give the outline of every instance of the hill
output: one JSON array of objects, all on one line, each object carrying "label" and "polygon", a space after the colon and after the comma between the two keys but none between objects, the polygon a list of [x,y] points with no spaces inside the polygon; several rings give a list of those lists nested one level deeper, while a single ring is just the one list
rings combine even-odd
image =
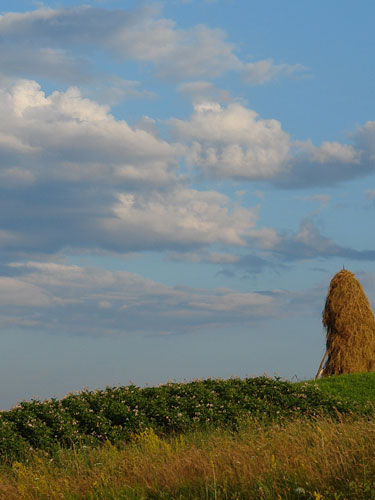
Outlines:
[{"label": "hill", "polygon": [[157,387],[140,388],[133,385],[122,387],[108,387],[104,390],[82,392],[78,394],[71,394],[60,400],[54,399],[43,401],[35,400],[22,402],[11,410],[0,412],[0,455],[5,460],[19,459],[27,449],[43,450],[51,454],[58,448],[86,445],[95,445],[105,441],[114,443],[130,439],[132,435],[151,428],[161,435],[186,432],[192,429],[219,427],[234,429],[245,419],[256,419],[264,423],[278,421],[299,417],[335,416],[339,413],[352,414],[359,411],[355,401],[346,400],[323,384],[306,383],[294,384],[290,382],[264,377],[242,379],[232,378],[228,380],[208,379],[184,383],[170,383]]}]

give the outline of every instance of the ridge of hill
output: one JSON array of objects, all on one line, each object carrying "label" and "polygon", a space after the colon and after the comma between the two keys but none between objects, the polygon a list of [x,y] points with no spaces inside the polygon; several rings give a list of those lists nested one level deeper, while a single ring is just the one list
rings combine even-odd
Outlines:
[{"label": "ridge of hill", "polygon": [[[235,430],[242,420],[255,419],[263,424],[301,417],[312,418],[323,416],[335,418],[338,414],[345,415],[363,414],[370,409],[364,403],[362,391],[358,390],[358,398],[354,398],[356,383],[337,384],[332,376],[332,384],[324,379],[315,383],[311,381],[296,383],[264,377],[250,378],[232,378],[227,380],[215,379],[197,380],[186,383],[169,383],[156,387],[140,388],[136,386],[112,387],[95,391],[85,390],[77,394],[70,394],[61,399],[23,401],[14,408],[0,413],[0,456],[5,460],[19,459],[27,450],[43,450],[51,454],[60,447],[93,446],[105,441],[113,443],[130,439],[135,434],[150,428],[162,435],[185,432],[196,429],[221,427]],[[367,378],[359,377],[360,382]]]}]

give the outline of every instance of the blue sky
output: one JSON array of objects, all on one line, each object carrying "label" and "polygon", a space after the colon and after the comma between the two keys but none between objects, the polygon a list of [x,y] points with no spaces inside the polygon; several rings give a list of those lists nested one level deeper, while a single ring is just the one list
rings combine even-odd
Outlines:
[{"label": "blue sky", "polygon": [[358,276],[373,307],[375,298],[374,206],[375,202],[375,102],[373,98],[375,71],[370,56],[375,37],[372,24],[375,8],[372,1],[293,2],[234,0],[167,0],[163,2],[99,1],[1,2],[0,33],[0,279],[1,372],[0,407],[7,408],[23,398],[61,396],[70,391],[132,382],[141,385],[196,378],[256,375],[308,378],[314,376],[325,348],[321,314],[330,278],[344,265]]}]

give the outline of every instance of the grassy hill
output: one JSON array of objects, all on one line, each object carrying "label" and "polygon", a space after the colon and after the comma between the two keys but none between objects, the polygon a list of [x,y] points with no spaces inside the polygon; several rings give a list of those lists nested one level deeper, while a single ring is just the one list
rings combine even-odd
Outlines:
[{"label": "grassy hill", "polygon": [[375,374],[355,374],[304,382],[294,383],[264,377],[222,380],[210,379],[181,384],[171,383],[158,387],[139,388],[133,385],[72,394],[60,400],[22,402],[13,409],[0,413],[0,497],[9,500],[33,499],[140,500],[258,500],[279,499],[318,500],[375,499],[375,422],[371,405],[375,400]]},{"label": "grassy hill", "polygon": [[334,417],[338,414],[364,413],[365,388],[372,385],[364,375],[358,378],[352,376],[336,382],[334,378],[320,381],[316,384],[311,382],[295,384],[290,382],[264,377],[222,380],[215,379],[199,380],[188,383],[170,383],[157,387],[140,388],[133,385],[122,387],[108,387],[104,390],[83,392],[79,394],[71,394],[60,400],[54,399],[43,401],[22,402],[14,408],[0,413],[0,456],[4,459],[20,458],[28,449],[43,450],[51,453],[60,447],[95,445],[105,441],[114,443],[129,439],[134,434],[150,428],[162,435],[186,432],[192,429],[219,427],[234,429],[245,419],[256,419],[262,423],[280,421],[292,418],[326,416]]},{"label": "grassy hill", "polygon": [[324,394],[331,395],[339,399],[343,398],[357,403],[363,407],[368,403],[375,405],[375,373],[360,373],[356,374],[348,374],[323,378],[316,382]]}]

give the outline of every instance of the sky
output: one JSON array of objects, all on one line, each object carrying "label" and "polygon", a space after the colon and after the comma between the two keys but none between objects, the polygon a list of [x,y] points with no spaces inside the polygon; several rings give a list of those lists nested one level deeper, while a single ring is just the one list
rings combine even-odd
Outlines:
[{"label": "sky", "polygon": [[70,392],[133,383],[142,386],[212,377],[216,378],[241,377],[267,374],[293,380],[313,378],[324,353],[325,336],[320,317],[331,278],[344,266],[356,274],[374,308],[375,296],[374,210],[375,206],[375,67],[373,61],[375,2],[246,0],[85,1],[66,0],[46,2],[0,0],[0,326],[2,347],[0,357],[0,408],[9,408],[23,399],[61,397]]}]

